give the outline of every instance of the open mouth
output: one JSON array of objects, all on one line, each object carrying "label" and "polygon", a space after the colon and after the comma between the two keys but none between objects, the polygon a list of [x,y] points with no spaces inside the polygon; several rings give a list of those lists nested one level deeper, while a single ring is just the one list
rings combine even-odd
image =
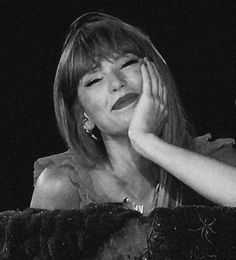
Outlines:
[{"label": "open mouth", "polygon": [[122,97],[118,99],[112,107],[112,110],[118,110],[123,108],[127,106],[132,103],[138,98],[139,94],[135,93],[129,93],[127,94]]}]

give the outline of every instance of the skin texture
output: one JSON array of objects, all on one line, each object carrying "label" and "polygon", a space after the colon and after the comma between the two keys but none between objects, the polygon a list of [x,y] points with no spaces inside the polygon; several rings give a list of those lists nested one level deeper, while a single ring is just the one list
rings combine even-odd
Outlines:
[{"label": "skin texture", "polygon": [[[130,92],[141,94],[142,88],[142,78],[140,73],[142,60],[132,54],[128,54],[124,56],[101,61],[101,68],[91,74],[86,74],[83,78],[78,89],[78,97],[84,109],[90,125],[96,125],[100,129],[104,136],[109,135],[109,136],[118,135],[127,135],[127,132],[132,115],[134,105],[120,110],[111,110],[114,103],[121,97]],[[92,85],[88,85],[92,82]]]},{"label": "skin texture", "polygon": [[151,132],[152,133],[160,133],[164,126],[166,122],[167,116],[166,101],[167,103],[167,93],[166,89],[163,84],[156,68],[154,64],[150,62],[145,58],[144,61],[146,62],[142,65],[141,69],[143,80],[143,91],[138,104],[135,109],[135,112],[130,123],[128,133],[129,137],[139,132],[147,133]]},{"label": "skin texture", "polygon": [[[164,168],[180,180],[208,199],[218,204],[229,206],[236,206],[236,167],[199,154],[175,146],[167,143],[160,139],[157,135],[153,134],[155,130],[156,118],[160,120],[159,125],[160,127],[165,120],[165,116],[167,113],[165,109],[165,104],[166,100],[165,93],[165,88],[159,81],[159,87],[156,89],[155,73],[152,64],[147,61],[147,66],[142,66],[143,80],[143,91],[135,110],[130,124],[128,133],[133,147],[139,154],[152,161]],[[156,110],[156,114],[152,112]]]},{"label": "skin texture", "polygon": [[[152,203],[155,188],[158,181],[159,166],[152,163],[153,162],[144,158],[133,149],[128,136],[128,129],[137,101],[118,111],[110,111],[113,104],[121,97],[130,92],[142,94],[143,80],[141,66],[144,61],[132,55],[102,61],[99,70],[92,74],[87,74],[82,80],[78,90],[78,96],[83,106],[88,119],[87,123],[90,128],[96,124],[101,130],[103,138],[108,154],[111,163],[102,169],[98,169],[93,172],[93,185],[99,193],[103,193],[113,201],[122,201],[126,195],[133,200],[136,204],[145,204],[145,212],[150,212],[153,207]],[[31,205],[31,207],[42,207],[52,205],[53,197],[57,200],[56,208],[63,208],[65,203],[57,204],[61,201],[65,201],[67,193],[62,189],[65,185],[57,185],[58,189],[45,189],[45,187],[53,186],[53,180],[47,172],[43,172],[39,181],[36,185]],[[70,194],[70,200],[73,193],[74,202],[79,200],[76,191]],[[91,85],[90,82],[95,80],[96,83]],[[71,184],[67,184],[69,190]]]},{"label": "skin texture", "polygon": [[[144,205],[144,213],[149,213],[153,208],[153,201],[154,191],[159,179],[159,165],[165,169],[200,194],[216,203],[229,206],[236,206],[236,168],[208,157],[180,148],[164,142],[158,136],[167,123],[166,119],[168,112],[166,108],[167,92],[155,65],[146,59],[140,59],[133,55],[123,56],[101,61],[101,67],[95,72],[85,75],[78,88],[78,97],[81,102],[88,120],[86,127],[93,128],[95,124],[101,131],[104,143],[106,147],[110,163],[105,165],[103,169],[93,171],[93,184],[100,193],[104,193],[112,201],[122,201],[126,195],[136,203]],[[77,191],[70,181],[72,173],[63,172],[60,179],[56,173],[51,174],[52,169],[48,169],[42,173],[36,186],[30,207],[51,208],[77,208],[79,204],[79,199]],[[139,94],[139,99],[123,109],[116,111],[110,110],[119,97],[131,92]],[[232,138],[215,142],[215,150],[225,144],[232,144]]]},{"label": "skin texture", "polygon": [[[126,107],[119,110],[110,110],[114,103],[121,97],[130,92],[137,93],[141,95],[143,87],[143,74],[142,69],[144,61],[129,53],[127,56],[119,57],[115,59],[105,60],[101,62],[101,67],[97,72],[84,76],[78,89],[78,96],[83,106],[90,125],[96,125],[101,131],[104,143],[108,153],[110,164],[106,168],[99,172],[94,186],[99,186],[108,196],[112,194],[107,187],[112,187],[113,192],[112,200],[116,199],[123,200],[125,194],[137,201],[150,205],[153,198],[154,191],[158,178],[159,166],[155,165],[153,168],[153,163],[139,155],[132,147],[128,135],[128,130],[135,107],[137,103],[136,101]],[[122,187],[118,187],[117,178],[123,182]],[[95,80],[96,83],[88,87],[87,83]],[[102,80],[96,82],[97,78]]]}]

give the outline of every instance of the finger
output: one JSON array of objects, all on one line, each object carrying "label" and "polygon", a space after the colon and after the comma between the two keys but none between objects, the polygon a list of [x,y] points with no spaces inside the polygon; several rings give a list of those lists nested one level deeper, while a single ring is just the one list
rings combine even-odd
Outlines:
[{"label": "finger", "polygon": [[158,91],[158,94],[160,99],[164,104],[166,108],[167,102],[167,90],[161,79],[160,73],[158,72],[157,68],[154,63],[152,63],[153,65],[154,70],[157,77],[157,84],[156,91]]},{"label": "finger", "polygon": [[165,107],[167,104],[167,91],[166,87],[163,87],[163,100]]},{"label": "finger", "polygon": [[150,78],[146,65],[147,67],[147,65],[143,63],[141,66],[141,70],[143,82],[143,94],[148,96],[152,96],[151,85]]},{"label": "finger", "polygon": [[160,98],[158,94],[158,83],[159,83],[157,74],[154,68],[154,64],[152,62],[148,61],[147,62],[147,66],[150,77],[151,83],[151,90],[154,97],[156,97]]},{"label": "finger", "polygon": [[163,80],[162,82],[160,74],[155,64],[153,62],[153,68],[154,66],[155,73],[157,76],[158,83],[157,88],[158,94],[161,100],[163,101],[164,99],[164,89]]}]

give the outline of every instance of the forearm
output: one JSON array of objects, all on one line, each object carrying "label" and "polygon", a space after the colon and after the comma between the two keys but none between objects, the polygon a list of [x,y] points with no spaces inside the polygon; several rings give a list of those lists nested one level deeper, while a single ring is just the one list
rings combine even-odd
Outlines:
[{"label": "forearm", "polygon": [[236,168],[234,167],[216,160],[166,143],[163,140],[152,134],[142,134],[130,139],[136,150],[143,156],[156,163],[165,169],[181,181],[206,198],[216,203],[228,206],[236,206]]}]

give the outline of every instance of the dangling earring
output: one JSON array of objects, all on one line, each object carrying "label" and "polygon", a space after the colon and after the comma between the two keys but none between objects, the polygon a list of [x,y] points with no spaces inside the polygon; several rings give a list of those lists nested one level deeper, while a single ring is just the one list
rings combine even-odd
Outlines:
[{"label": "dangling earring", "polygon": [[83,128],[89,136],[91,136],[94,140],[98,140],[98,138],[92,133],[93,129],[94,128],[88,129],[86,126],[86,122],[87,124],[88,120],[89,119],[85,118],[83,120]]}]

